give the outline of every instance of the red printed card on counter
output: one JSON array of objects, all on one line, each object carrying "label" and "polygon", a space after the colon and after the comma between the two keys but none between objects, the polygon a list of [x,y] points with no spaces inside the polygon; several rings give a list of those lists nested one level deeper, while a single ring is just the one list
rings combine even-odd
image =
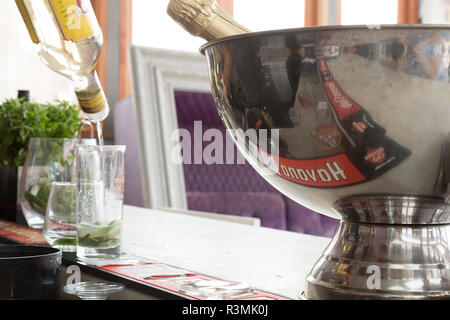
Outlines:
[{"label": "red printed card on counter", "polygon": [[43,245],[48,244],[43,235],[42,231],[34,229],[11,222],[3,220],[0,220],[0,236],[14,241],[26,244],[35,245]]},{"label": "red printed card on counter", "polygon": [[[102,266],[101,269],[150,285],[164,290],[170,292],[192,299],[199,300],[203,300],[203,297],[198,297],[186,294],[179,291],[178,288],[181,284],[200,280],[209,281],[221,281],[220,279],[195,273],[190,271],[160,263],[145,263],[138,265],[125,265],[121,266],[116,264],[107,266]],[[288,298],[255,289],[251,291],[251,292],[231,298],[230,300],[289,300]]]}]

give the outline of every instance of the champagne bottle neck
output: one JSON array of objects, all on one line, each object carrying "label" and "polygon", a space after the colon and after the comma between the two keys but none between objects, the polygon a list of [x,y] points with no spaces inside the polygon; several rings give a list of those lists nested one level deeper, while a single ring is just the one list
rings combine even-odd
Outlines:
[{"label": "champagne bottle neck", "polygon": [[251,31],[239,24],[217,4],[216,0],[171,0],[167,9],[167,13],[178,23],[185,29],[194,36],[198,36],[208,41],[243,33],[249,32]]}]

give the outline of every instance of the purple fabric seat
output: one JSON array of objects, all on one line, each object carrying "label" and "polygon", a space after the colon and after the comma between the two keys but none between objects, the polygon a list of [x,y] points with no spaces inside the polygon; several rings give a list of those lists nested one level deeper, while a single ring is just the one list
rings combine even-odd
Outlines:
[{"label": "purple fabric seat", "polygon": [[327,237],[333,237],[338,226],[338,220],[318,213],[311,210],[300,205],[296,202],[285,196],[284,199],[286,206],[287,230],[301,233],[317,235]]},{"label": "purple fabric seat", "polygon": [[[183,164],[185,178],[188,206],[190,210],[203,211],[216,213],[261,218],[261,226],[328,237],[333,235],[338,224],[337,220],[321,215],[302,206],[284,196],[263,179],[246,161],[244,164],[217,164],[212,165],[200,164]],[[125,173],[128,181],[134,182],[125,184],[125,203],[137,206],[143,206],[140,179],[140,171],[138,157],[136,123],[132,97],[128,97],[120,102],[114,109],[115,143],[126,145]],[[225,137],[225,128],[219,117],[211,94],[176,91],[175,96],[179,126],[193,134],[194,128],[194,121],[201,121],[203,132],[211,128],[220,130]],[[237,148],[233,145],[234,155],[237,156]],[[204,148],[212,142],[202,142]],[[193,157],[194,146],[191,145],[191,156]],[[226,156],[224,152],[224,163]]]},{"label": "purple fabric seat", "polygon": [[[184,164],[184,170],[189,209],[226,214],[257,217],[261,219],[262,226],[322,236],[332,236],[337,228],[338,220],[321,215],[302,206],[284,196],[261,177],[246,161],[245,164],[236,164],[232,165],[222,164],[206,165]],[[225,137],[225,128],[217,113],[211,94],[176,91],[175,96],[179,127],[187,130],[192,133],[195,121],[201,121],[203,132],[210,128],[219,129]],[[204,149],[211,142],[203,142]],[[235,156],[237,153],[237,147],[233,146]],[[223,163],[226,163],[226,156],[224,151]],[[191,154],[193,154],[193,146],[191,146]],[[283,215],[280,210],[285,210]]]},{"label": "purple fabric seat", "polygon": [[255,217],[261,219],[261,225],[265,227],[283,230],[287,230],[286,221],[286,205],[284,199],[279,194],[263,192],[187,192],[187,198],[190,210],[216,213],[247,217]]}]

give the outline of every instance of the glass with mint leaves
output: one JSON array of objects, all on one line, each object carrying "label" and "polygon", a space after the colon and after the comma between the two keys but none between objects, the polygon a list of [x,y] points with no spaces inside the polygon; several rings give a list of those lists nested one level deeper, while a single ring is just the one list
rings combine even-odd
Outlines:
[{"label": "glass with mint leaves", "polygon": [[77,203],[76,207],[77,243],[77,257],[82,260],[101,259],[113,259],[120,256],[124,189],[124,162],[125,146],[81,146],[76,149],[77,181]]},{"label": "glass with mint leaves", "polygon": [[29,226],[36,229],[43,229],[45,220],[45,216],[52,182],[75,182],[75,147],[82,145],[96,145],[96,139],[45,138],[31,138],[29,143],[20,183],[19,197],[23,214]]}]

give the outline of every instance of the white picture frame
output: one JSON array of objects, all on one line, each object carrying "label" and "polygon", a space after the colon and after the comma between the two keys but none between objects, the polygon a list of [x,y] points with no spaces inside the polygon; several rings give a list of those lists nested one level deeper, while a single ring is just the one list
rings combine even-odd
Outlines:
[{"label": "white picture frame", "polygon": [[178,122],[175,101],[175,90],[211,93],[211,89],[206,58],[199,53],[194,53],[130,45],[130,52],[131,68],[137,126],[137,130],[144,207],[157,209],[167,207],[182,210],[188,210],[183,167],[182,163],[178,164],[171,160],[171,154],[178,143],[171,138],[174,131],[178,129]]}]

